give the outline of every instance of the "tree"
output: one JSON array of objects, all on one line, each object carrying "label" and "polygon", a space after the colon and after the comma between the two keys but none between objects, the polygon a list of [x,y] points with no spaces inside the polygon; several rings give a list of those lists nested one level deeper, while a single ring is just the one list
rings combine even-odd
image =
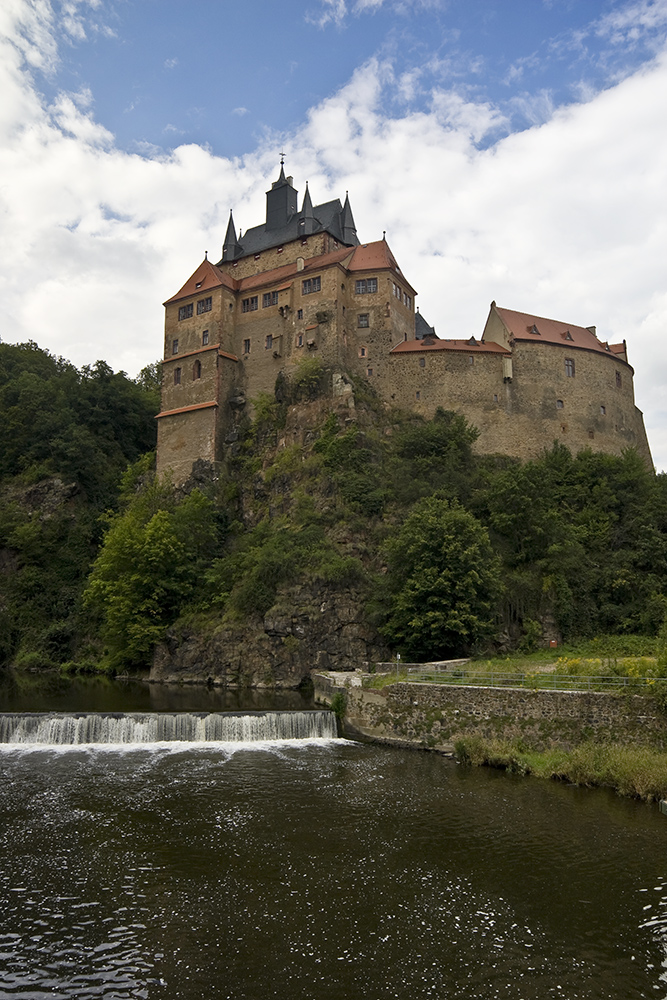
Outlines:
[{"label": "tree", "polygon": [[197,582],[208,565],[217,541],[217,520],[213,503],[196,490],[178,502],[169,484],[156,480],[132,500],[126,510],[109,518],[109,527],[94,565],[84,597],[87,606],[100,620],[102,638],[106,645],[106,665],[114,670],[123,667],[134,668],[147,665],[152,650],[188,599],[194,594]]},{"label": "tree", "polygon": [[500,586],[499,562],[492,550],[486,530],[475,518],[458,504],[438,497],[428,497],[417,503],[388,549],[390,608],[382,634],[410,658],[431,660],[462,654],[492,632]]}]

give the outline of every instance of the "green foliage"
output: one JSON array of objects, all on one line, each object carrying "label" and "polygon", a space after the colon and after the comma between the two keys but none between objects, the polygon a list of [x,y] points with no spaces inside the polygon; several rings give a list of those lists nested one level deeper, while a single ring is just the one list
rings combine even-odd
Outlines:
[{"label": "green foliage", "polygon": [[363,566],[353,557],[341,557],[319,523],[301,523],[292,519],[262,520],[254,529],[235,540],[230,552],[215,561],[206,575],[207,592],[213,594],[212,603],[226,607],[233,615],[243,618],[265,614],[275,602],[278,587],[301,578],[324,580],[335,587],[363,579]]},{"label": "green foliage", "polygon": [[211,549],[218,541],[214,504],[197,490],[177,501],[168,482],[155,480],[130,502],[123,512],[108,517],[108,527],[101,550],[95,562],[85,595],[86,607],[100,620],[101,634],[107,650],[105,662],[115,669],[145,666],[155,645],[195,591],[198,582],[210,560]]},{"label": "green foliage", "polygon": [[633,747],[616,744],[587,742],[568,750],[558,749],[547,751],[529,750],[521,740],[507,741],[487,740],[478,736],[463,737],[455,743],[456,756],[461,763],[498,767],[517,773],[545,778],[555,778],[579,785],[612,787],[620,794],[650,801],[659,800],[667,796],[667,753],[646,747]]},{"label": "green foliage", "polygon": [[146,375],[135,383],[123,373],[115,373],[102,361],[78,370],[64,359],[55,358],[31,342],[19,345],[0,344],[0,478],[39,470],[39,475],[56,474],[78,483],[92,502],[110,502],[118,476],[128,462],[155,446],[155,416],[159,401],[154,386]]},{"label": "green foliage", "polygon": [[382,630],[385,637],[405,655],[414,660],[444,659],[468,650],[493,632],[500,587],[498,562],[492,551],[486,530],[474,517],[457,503],[430,496],[416,504],[397,535],[388,545],[389,583],[389,612]]},{"label": "green foliage", "polygon": [[333,695],[330,706],[331,710],[336,716],[340,720],[344,719],[347,706],[347,697],[345,691],[337,690]]},{"label": "green foliage", "polygon": [[318,357],[305,357],[300,360],[291,378],[295,402],[301,399],[311,399],[316,397],[320,390],[326,373]]}]

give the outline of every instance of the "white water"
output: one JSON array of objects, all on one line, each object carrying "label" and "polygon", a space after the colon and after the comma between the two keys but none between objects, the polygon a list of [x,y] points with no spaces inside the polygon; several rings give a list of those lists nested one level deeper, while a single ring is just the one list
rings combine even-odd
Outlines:
[{"label": "white water", "polygon": [[177,741],[191,743],[278,741],[337,737],[335,716],[329,711],[225,713],[0,713],[0,744],[61,745],[106,744],[145,744]]}]

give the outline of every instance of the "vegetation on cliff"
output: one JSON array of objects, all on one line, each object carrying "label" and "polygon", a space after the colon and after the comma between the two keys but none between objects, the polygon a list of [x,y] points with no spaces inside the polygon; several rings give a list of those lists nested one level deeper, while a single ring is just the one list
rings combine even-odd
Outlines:
[{"label": "vegetation on cliff", "polygon": [[82,590],[104,533],[99,518],[103,511],[115,505],[120,479],[127,465],[153,446],[159,395],[155,365],[145,370],[136,381],[113,371],[103,362],[78,370],[66,360],[55,358],[32,342],[18,345],[0,344],[0,664],[14,663],[37,667],[66,661],[84,655],[89,623],[81,605]]},{"label": "vegetation on cliff", "polygon": [[382,644],[411,657],[435,658],[487,648],[533,647],[546,627],[569,638],[602,633],[656,635],[664,618],[667,587],[667,479],[651,473],[632,451],[619,458],[585,451],[574,458],[561,444],[531,463],[474,454],[475,432],[460,415],[439,411],[432,421],[382,408],[363,383],[343,397],[332,396],[331,377],[311,358],[290,381],[281,376],[274,396],[261,397],[218,479],[202,477],[181,490],[153,477],[150,457],[139,457],[153,446],[157,372],[148,369],[136,382],[99,364],[82,372],[31,345],[0,345],[0,414],[3,428],[0,497],[0,658],[5,664],[100,663],[113,670],[148,666],[154,644],[184,621],[201,630],[240,626],[257,628],[291,585],[353,592],[361,615]]}]

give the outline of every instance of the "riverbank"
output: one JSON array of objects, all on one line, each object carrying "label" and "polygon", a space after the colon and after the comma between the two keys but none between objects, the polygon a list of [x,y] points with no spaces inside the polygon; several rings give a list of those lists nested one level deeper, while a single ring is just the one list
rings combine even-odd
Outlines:
[{"label": "riverbank", "polygon": [[432,750],[455,756],[460,762],[502,768],[511,772],[566,780],[576,784],[613,787],[618,793],[650,801],[667,799],[667,715],[656,699],[649,696],[616,692],[537,690],[522,688],[498,688],[390,681],[381,687],[374,686],[376,674],[350,673],[317,673],[313,676],[316,700],[333,708],[339,716],[344,733],[383,743]]}]

